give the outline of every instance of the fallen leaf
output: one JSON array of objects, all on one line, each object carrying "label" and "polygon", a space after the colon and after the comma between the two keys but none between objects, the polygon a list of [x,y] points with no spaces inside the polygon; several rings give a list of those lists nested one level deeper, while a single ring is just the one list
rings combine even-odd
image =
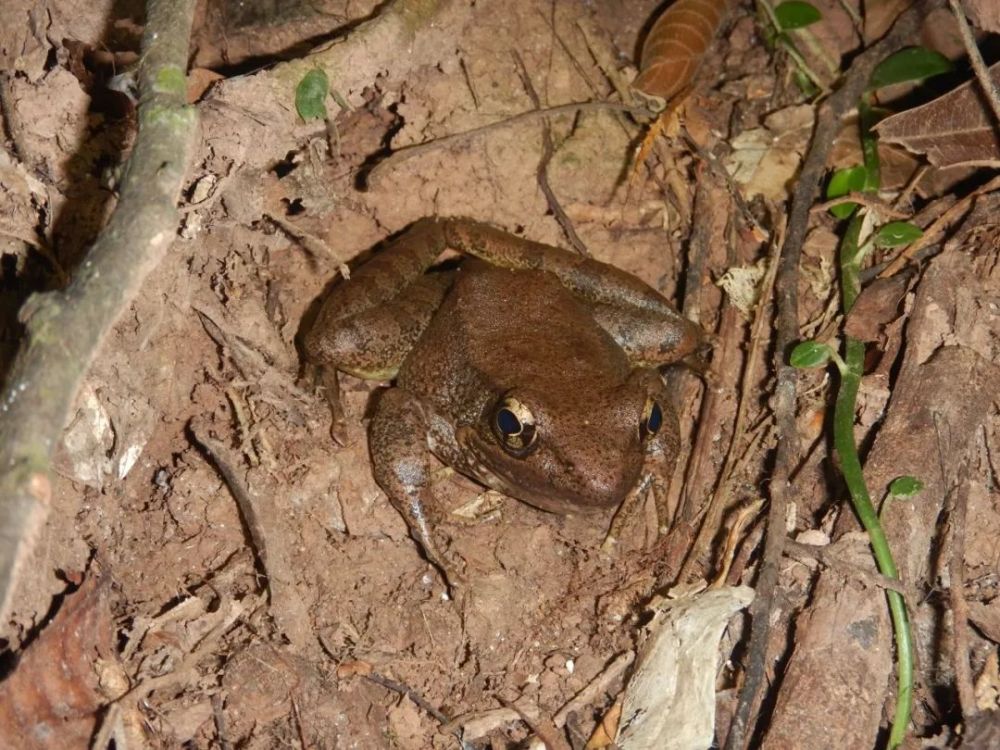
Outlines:
[{"label": "fallen leaf", "polygon": [[639,75],[633,83],[633,88],[642,95],[665,104],[688,87],[716,34],[723,18],[728,11],[731,0],[678,0],[662,13],[652,27],[643,45]]},{"label": "fallen leaf", "polygon": [[[926,104],[887,118],[878,124],[875,129],[883,142],[897,143],[914,152],[925,154],[932,164],[939,167],[993,163],[1000,161],[1000,136],[997,131],[993,113],[987,109],[978,82],[973,80]],[[994,85],[1000,85],[1000,62],[988,69]]]},{"label": "fallen leaf", "polygon": [[660,604],[648,629],[649,635],[640,651],[635,671],[627,686],[616,744],[623,750],[682,750],[709,747],[713,742],[715,721],[715,694],[719,641],[731,616],[749,605],[755,593],[748,586],[707,591]]},{"label": "fallen leaf", "polygon": [[1000,4],[995,0],[964,0],[963,5],[970,21],[983,31],[994,33],[1000,33]]},{"label": "fallen leaf", "polygon": [[67,596],[53,619],[25,650],[15,671],[0,687],[0,746],[28,750],[53,750],[88,747],[96,722],[97,712],[116,694],[120,694],[125,686],[123,673],[117,663],[114,645],[115,631],[109,603],[109,579],[92,571],[81,587]]},{"label": "fallen leaf", "polygon": [[765,119],[764,127],[743,131],[731,141],[732,152],[726,160],[725,164],[734,181],[745,188],[745,196],[749,198],[759,194],[773,201],[782,202],[788,198],[790,184],[798,171],[804,149],[808,145],[814,114],[812,107],[804,105],[790,107],[774,112]]},{"label": "fallen leaf", "polygon": [[885,327],[899,316],[899,306],[907,290],[911,274],[902,273],[883,279],[877,279],[863,289],[847,317],[845,325],[845,333],[850,336],[859,340],[869,342],[880,340]]}]

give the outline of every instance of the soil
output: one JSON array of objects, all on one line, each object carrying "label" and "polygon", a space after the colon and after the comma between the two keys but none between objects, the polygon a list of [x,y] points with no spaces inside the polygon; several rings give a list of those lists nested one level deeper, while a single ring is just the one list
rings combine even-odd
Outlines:
[{"label": "soil", "polygon": [[[47,667],[13,657],[43,640],[64,603],[83,592],[104,671],[73,718],[85,726],[21,747],[86,747],[96,732],[119,747],[454,748],[459,742],[442,720],[458,720],[470,748],[519,748],[572,698],[597,680],[599,687],[566,721],[566,741],[579,748],[622,690],[628,673],[605,671],[641,641],[650,598],[668,584],[714,578],[724,566],[727,530],[741,510],[752,508],[725,581],[753,585],[760,567],[761,509],[773,467],[771,325],[753,370],[746,370],[754,318],[715,283],[729,269],[763,265],[771,250],[757,226],[777,227],[814,120],[786,62],[775,63],[748,8],[737,6],[702,64],[685,108],[684,132],[659,140],[645,166],[630,167],[645,128],[616,112],[589,112],[550,119],[555,148],[547,180],[590,254],[638,276],[681,305],[713,335],[712,388],[684,367],[672,371],[685,448],[669,496],[677,524],[659,538],[651,500],[629,525],[613,557],[598,552],[612,514],[546,514],[453,475],[436,488],[448,516],[440,531],[467,567],[468,587],[453,597],[373,478],[365,430],[373,395],[388,384],[341,377],[347,429],[342,446],[332,441],[329,405],[307,374],[298,345],[321,297],[336,286],[341,262],[356,266],[383,241],[425,215],[468,216],[533,240],[570,246],[538,181],[543,126],[537,118],[397,162],[365,186],[366,168],[388,151],[493,122],[535,106],[519,75],[520,59],[544,106],[613,96],[611,77],[629,74],[657,1],[447,3],[410,49],[373,50],[391,62],[364,82],[332,76],[327,123],[305,123],[251,87],[277,64],[326,45],[384,7],[373,2],[237,3],[222,0],[199,8],[193,37],[192,78],[203,127],[182,194],[179,238],[106,340],[82,387],[57,455],[51,508],[0,634],[9,656],[8,684]],[[916,611],[922,671],[915,727],[926,736],[943,731],[955,714],[954,669],[941,631],[948,571],[935,555],[955,549],[938,518],[954,518],[940,503],[964,486],[970,524],[964,530],[964,591],[975,627],[964,635],[983,708],[1000,634],[995,538],[1000,522],[995,481],[998,255],[998,229],[984,205],[954,228],[943,254],[853,316],[873,341],[858,421],[878,494],[898,474],[919,475],[934,500],[893,500],[896,552],[910,585],[939,593]],[[79,264],[116,202],[116,180],[135,136],[135,103],[108,85],[111,77],[137,57],[143,22],[141,3],[8,0],[7,17],[22,19],[0,30],[6,143],[0,154],[1,362],[6,369],[23,333],[16,312],[32,292],[61,287]],[[831,381],[819,370],[801,376],[798,424],[803,445],[787,531],[836,537],[857,530],[826,444]],[[768,673],[777,692],[784,669],[806,683],[810,672],[792,656],[796,626],[804,631],[821,566],[788,559],[782,562]],[[800,285],[803,336],[828,336],[837,311],[834,219],[818,214],[804,252]],[[870,747],[888,694],[891,647],[882,591],[849,572],[822,585],[870,605],[875,643],[874,728],[850,746]],[[716,694],[720,741],[735,704],[749,619],[741,614],[730,622]],[[719,484],[742,397],[745,411],[725,486],[730,496],[713,544],[692,549],[692,530]],[[836,60],[862,43],[840,3],[827,3],[819,42]],[[70,724],[54,697],[0,714],[0,735],[50,714]],[[772,718],[769,746],[796,747],[791,712]],[[950,443],[898,448],[944,419]],[[964,187],[937,181],[914,198],[921,207]],[[233,497],[234,482],[253,499],[255,519]],[[942,347],[962,350],[950,367],[934,365]],[[863,554],[842,556],[870,576],[872,564]],[[817,668],[835,671],[836,659],[825,650]]]}]

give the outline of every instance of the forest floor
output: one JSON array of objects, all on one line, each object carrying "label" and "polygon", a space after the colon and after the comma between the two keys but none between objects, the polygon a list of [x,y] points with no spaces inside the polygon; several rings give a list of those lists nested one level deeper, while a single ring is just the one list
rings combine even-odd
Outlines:
[{"label": "forest floor", "polygon": [[[615,98],[614,79],[629,80],[658,2],[424,2],[410,39],[373,33],[356,65],[330,71],[329,119],[304,123],[289,107],[296,83],[282,63],[367,31],[357,22],[388,11],[373,1],[220,2],[198,7],[189,82],[202,127],[182,194],[180,236],[109,336],[89,371],[57,454],[51,507],[0,633],[6,648],[0,709],[0,744],[28,748],[217,748],[456,748],[516,748],[543,734],[550,747],[581,747],[624,689],[655,597],[672,587],[696,592],[702,580],[757,586],[773,478],[783,471],[787,548],[769,604],[763,697],[750,716],[750,746],[870,748],[884,741],[896,695],[892,633],[883,589],[833,457],[829,428],[838,378],[821,369],[800,372],[790,466],[775,463],[783,427],[775,419],[776,301],[791,290],[767,284],[820,101],[803,93],[795,61],[764,43],[763,22],[745,2],[733,7],[694,79],[679,121],[632,174],[632,157],[647,128],[618,111],[589,111],[549,118],[554,146],[546,181],[589,253],[652,284],[713,335],[709,378],[679,367],[666,373],[680,414],[683,449],[668,497],[675,523],[659,536],[652,502],[627,527],[614,557],[599,553],[612,514],[550,515],[455,476],[436,487],[443,507],[455,509],[441,529],[452,554],[465,561],[468,586],[453,598],[372,476],[367,437],[371,397],[386,384],[342,377],[347,439],[333,443],[327,402],[304,375],[300,338],[345,261],[355,266],[380,242],[425,216],[465,216],[547,244],[571,246],[539,181],[544,120],[534,118],[389,163],[364,185],[367,167],[392,150],[491,123],[541,105]],[[877,505],[896,476],[916,476],[923,492],[884,503],[883,518],[906,588],[918,658],[911,747],[951,747],[964,716],[967,747],[993,747],[973,718],[995,708],[1000,689],[1000,496],[997,492],[1000,299],[1000,192],[975,191],[993,175],[972,158],[946,169],[887,142],[876,209],[934,231],[919,262],[869,287],[847,325],[868,343],[855,428]],[[117,174],[135,136],[135,104],[108,84],[113,74],[136,60],[144,21],[140,2],[8,0],[0,36],[5,140],[0,156],[0,367],[7,368],[23,334],[16,312],[31,293],[65,284],[115,205]],[[845,223],[819,209],[810,214],[797,279],[799,337],[835,341],[841,329],[837,244]],[[857,0],[815,0],[823,18],[794,40],[826,86],[912,2],[867,3],[862,24]],[[956,71],[885,96],[885,106],[901,112],[971,80],[951,10],[939,5],[908,44],[926,43],[957,63]],[[724,743],[744,679],[751,619],[744,610],[722,636],[713,706],[717,740]],[[861,163],[856,117],[845,118],[826,164],[831,170]],[[233,483],[254,497],[256,521],[241,514]],[[267,539],[263,566],[249,524]],[[898,249],[876,249],[870,262],[885,263]]]}]

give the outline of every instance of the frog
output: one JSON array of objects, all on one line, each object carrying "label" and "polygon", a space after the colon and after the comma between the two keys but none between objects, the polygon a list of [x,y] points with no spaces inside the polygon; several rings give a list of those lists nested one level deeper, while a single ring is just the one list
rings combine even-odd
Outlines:
[{"label": "frog", "polygon": [[[434,533],[443,516],[434,494],[437,461],[488,488],[544,511],[562,515],[615,509],[653,488],[662,494],[680,451],[677,410],[660,369],[696,356],[706,342],[702,328],[682,316],[660,292],[624,270],[568,250],[537,242],[467,218],[427,218],[417,221],[328,292],[303,340],[305,357],[326,376],[328,390],[337,391],[337,372],[392,384],[378,395],[367,431],[374,478],[405,521],[413,539],[448,582],[462,581],[456,565],[442,554]],[[446,250],[458,254],[458,264],[437,263]]]}]

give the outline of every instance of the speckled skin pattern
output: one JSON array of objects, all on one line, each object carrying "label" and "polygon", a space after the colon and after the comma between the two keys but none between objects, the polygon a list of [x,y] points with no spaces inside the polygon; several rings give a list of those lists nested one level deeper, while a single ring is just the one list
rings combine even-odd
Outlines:
[{"label": "speckled skin pattern", "polygon": [[[430,560],[448,570],[432,538],[431,456],[486,485],[548,511],[616,507],[635,486],[651,456],[672,467],[678,451],[678,420],[656,366],[678,361],[700,347],[702,331],[681,317],[658,292],[622,270],[552,247],[534,243],[467,219],[419,221],[331,292],[304,342],[307,356],[317,364],[374,379],[395,379],[395,386],[380,396],[369,431],[375,478],[405,519]],[[511,452],[497,433],[496,410],[511,397],[529,414],[536,434],[530,452]],[[469,255],[455,271],[427,271],[447,247]],[[652,435],[640,429],[654,402],[662,412],[662,427]]]}]

